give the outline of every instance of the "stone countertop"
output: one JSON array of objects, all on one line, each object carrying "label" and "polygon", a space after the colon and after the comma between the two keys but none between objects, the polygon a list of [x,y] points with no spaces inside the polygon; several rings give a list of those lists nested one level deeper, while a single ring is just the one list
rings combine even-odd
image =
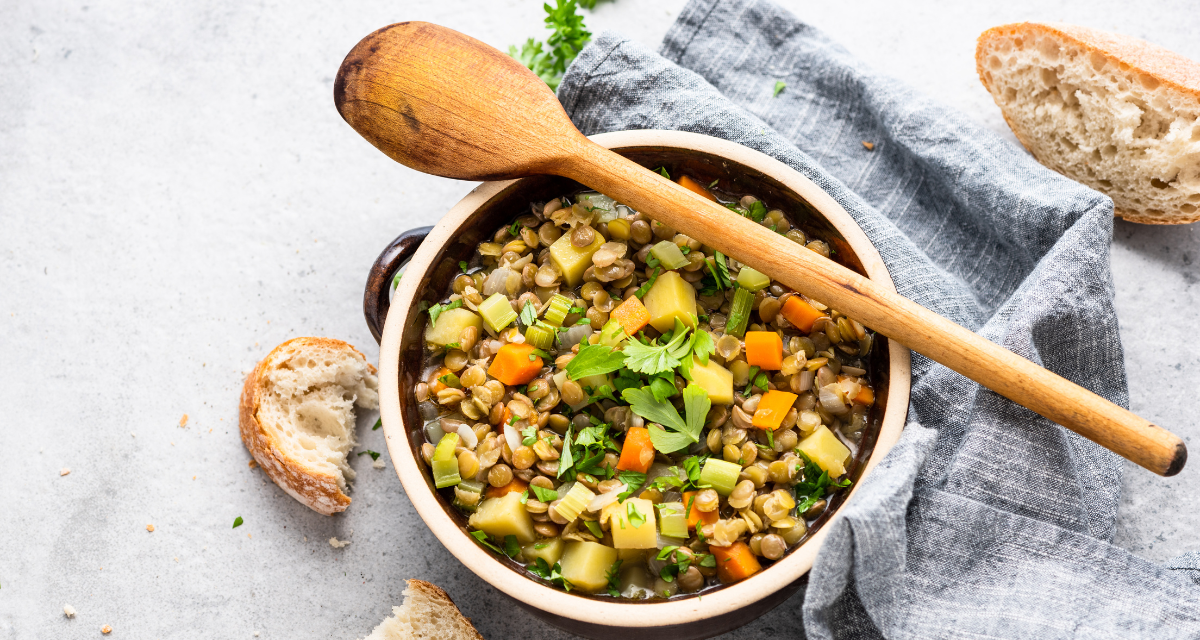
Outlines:
[{"label": "stone countertop", "polygon": [[[466,570],[432,537],[413,510],[391,468],[373,470],[368,457],[357,457],[353,507],[339,517],[324,517],[302,507],[253,468],[236,432],[237,402],[243,377],[271,347],[293,336],[320,335],[347,339],[375,359],[378,351],[359,313],[365,274],[380,249],[401,231],[433,222],[473,185],[421,175],[392,163],[351,131],[332,108],[332,79],[344,54],[366,33],[394,21],[416,19],[442,23],[501,47],[543,34],[541,2],[448,0],[408,2],[274,2],[106,3],[16,0],[5,4],[0,32],[0,288],[0,499],[6,507],[0,525],[0,639],[96,637],[106,623],[116,638],[360,638],[401,601],[404,578],[424,578],[446,589],[488,638],[563,638],[563,634],[520,613],[500,594]],[[1143,37],[1200,60],[1192,23],[1185,3],[1064,0],[991,3],[805,3],[783,2],[870,63],[921,88],[1014,140],[974,74],[973,39],[988,26],[1027,19],[1077,22]],[[1200,227],[1143,227],[1118,221],[1112,250],[1133,410],[1196,443],[1200,349],[1191,333],[1200,294]],[[1170,480],[1128,467],[1116,543],[1155,562],[1195,548],[1200,512],[1196,464]],[[591,30],[618,29],[655,46],[683,5],[680,0],[619,0],[602,3],[587,19]],[[800,599],[796,598],[726,638],[792,638],[800,636]],[[370,413],[360,417],[361,448],[386,449]],[[326,541],[335,536],[352,544],[337,550]],[[73,620],[63,616],[65,603],[79,611]]]}]

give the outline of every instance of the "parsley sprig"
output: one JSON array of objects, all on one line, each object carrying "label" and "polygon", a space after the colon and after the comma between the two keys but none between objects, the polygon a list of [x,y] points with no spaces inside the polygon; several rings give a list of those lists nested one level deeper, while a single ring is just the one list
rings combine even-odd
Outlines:
[{"label": "parsley sprig", "polygon": [[818,465],[802,451],[796,450],[804,462],[802,480],[796,484],[794,488],[797,504],[797,513],[803,514],[817,502],[839,489],[848,487],[853,483],[848,477],[837,481],[832,480],[827,472]]},{"label": "parsley sprig", "polygon": [[509,54],[535,73],[553,90],[557,90],[567,67],[590,40],[592,34],[587,30],[582,16],[577,13],[578,4],[590,9],[594,7],[596,0],[556,0],[556,5],[543,4],[546,14],[545,25],[554,32],[544,43],[530,37],[519,50],[515,45],[509,47]]}]

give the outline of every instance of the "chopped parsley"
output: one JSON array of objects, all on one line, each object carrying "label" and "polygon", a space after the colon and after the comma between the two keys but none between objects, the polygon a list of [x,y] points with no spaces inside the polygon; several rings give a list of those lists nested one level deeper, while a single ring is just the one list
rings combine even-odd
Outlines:
[{"label": "chopped parsley", "polygon": [[777,97],[786,87],[786,83],[780,80],[775,83],[773,91],[773,97]]},{"label": "chopped parsley", "polygon": [[671,179],[670,175],[665,166],[661,166],[655,170],[665,178],[669,180]]},{"label": "chopped parsley", "polygon": [[462,299],[458,299],[446,304],[436,304],[428,308],[428,312],[430,316],[431,325],[435,325],[439,316],[444,312],[453,309],[461,308],[464,305]]},{"label": "chopped parsley", "polygon": [[490,542],[487,534],[479,530],[474,530],[469,532],[472,537],[473,537],[483,545],[488,548],[498,553],[504,553],[502,550]]},{"label": "chopped parsley", "polygon": [[381,428],[382,426],[382,422],[380,417],[376,422],[372,428],[372,430],[377,430]]},{"label": "chopped parsley", "polygon": [[358,453],[357,455],[360,456],[365,455],[369,455],[373,460],[377,460],[381,455],[381,453],[373,451],[368,449]]},{"label": "chopped parsley", "polygon": [[802,478],[794,487],[797,504],[797,513],[803,514],[817,502],[838,489],[848,487],[852,484],[850,478],[844,478],[839,481],[832,480],[827,472],[814,462],[802,451],[796,450],[804,462]]},{"label": "chopped parsley", "polygon": [[545,503],[549,503],[558,499],[558,492],[552,489],[548,489],[535,485],[530,485],[530,489],[532,490],[539,501]]},{"label": "chopped parsley", "polygon": [[623,560],[617,559],[606,573],[607,583],[607,591],[609,595],[615,598],[621,596],[618,588],[620,585],[620,567]]},{"label": "chopped parsley", "polygon": [[233,523],[232,528],[236,528],[242,525],[243,523],[243,519],[241,516],[237,516],[239,517],[236,517]]},{"label": "chopped parsley", "polygon": [[459,261],[458,264],[460,268],[461,271],[465,273],[467,272],[469,267],[467,262],[465,261]]}]

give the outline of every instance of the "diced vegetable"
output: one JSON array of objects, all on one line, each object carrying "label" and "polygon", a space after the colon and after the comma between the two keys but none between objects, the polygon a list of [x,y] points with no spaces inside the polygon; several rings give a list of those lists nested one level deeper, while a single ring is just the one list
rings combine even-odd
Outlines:
[{"label": "diced vegetable", "polygon": [[691,370],[692,382],[702,388],[707,392],[709,400],[714,404],[723,404],[728,405],[733,403],[733,374],[726,368],[716,363],[715,359],[710,359],[707,365],[701,365],[698,359],[693,358],[693,365]]},{"label": "diced vegetable", "polygon": [[736,280],[739,286],[746,289],[751,292],[755,292],[765,288],[770,285],[770,278],[755,269],[745,266],[740,269]]},{"label": "diced vegetable", "polygon": [[521,493],[511,492],[502,497],[485,499],[474,514],[468,520],[469,525],[501,540],[506,536],[514,535],[520,543],[533,542],[536,538],[531,517],[521,500]]},{"label": "diced vegetable", "polygon": [[572,306],[571,300],[561,294],[555,294],[551,299],[544,315],[545,322],[556,327],[561,327]]},{"label": "diced vegetable", "polygon": [[601,522],[608,522],[613,541],[613,546],[618,549],[648,549],[657,547],[657,528],[654,510],[654,503],[646,499],[636,498],[629,498],[622,502],[615,502],[604,508],[601,514]]},{"label": "diced vegetable", "polygon": [[739,287],[735,291],[724,333],[737,337],[742,337],[748,325],[754,298],[754,294],[746,289]]},{"label": "diced vegetable", "polygon": [[811,331],[814,322],[819,318],[824,316],[824,314],[798,296],[791,296],[785,302],[780,312],[792,325],[805,332]]},{"label": "diced vegetable", "polygon": [[596,495],[582,483],[575,483],[567,494],[563,497],[555,508],[557,515],[569,522],[575,520]]},{"label": "diced vegetable", "polygon": [[[615,347],[625,341],[628,337],[626,330],[618,320],[614,318],[608,321],[602,328],[598,344],[610,347]],[[619,308],[613,311],[614,315]],[[637,300],[635,297],[630,299]]]},{"label": "diced vegetable", "polygon": [[635,335],[650,322],[650,315],[642,301],[635,296],[631,296],[614,309],[610,314],[610,321],[616,321],[621,325],[627,335]]},{"label": "diced vegetable", "polygon": [[663,267],[669,270],[678,269],[689,264],[689,261],[676,244],[668,240],[663,240],[653,246],[650,252],[652,256],[660,260]]},{"label": "diced vegetable", "polygon": [[525,337],[526,343],[538,349],[545,350],[551,348],[557,333],[552,329],[543,326],[535,325],[529,327],[525,333]]},{"label": "diced vegetable", "polygon": [[709,546],[710,551],[715,557],[719,579],[726,584],[735,583],[750,577],[761,570],[761,566],[747,544],[739,541],[727,547]]},{"label": "diced vegetable", "polygon": [[695,327],[697,320],[696,292],[693,286],[682,278],[677,272],[668,271],[661,274],[642,300],[650,316],[649,324],[662,333],[673,329],[676,318],[689,327]]},{"label": "diced vegetable", "polygon": [[573,288],[579,285],[587,268],[592,265],[592,257],[605,241],[601,234],[596,233],[592,244],[583,248],[575,247],[571,241],[572,233],[565,233],[551,245],[550,250],[551,259],[555,267],[559,269],[568,286]]},{"label": "diced vegetable", "polygon": [[644,427],[631,427],[627,431],[617,466],[617,470],[625,470],[646,473],[654,461],[655,451],[650,439],[649,430]]},{"label": "diced vegetable", "polygon": [[565,548],[565,544],[562,538],[557,537],[546,540],[541,540],[533,543],[527,544],[522,548],[522,555],[525,561],[530,563],[535,562],[537,558],[541,558],[545,561],[547,565],[552,567],[555,563],[559,562]]},{"label": "diced vegetable", "polygon": [[690,529],[695,529],[698,524],[715,524],[719,519],[719,514],[716,510],[708,512],[700,510],[694,505],[694,499],[698,492],[696,490],[682,493],[683,503],[688,510],[687,517],[687,524]]},{"label": "diced vegetable", "polygon": [[453,486],[460,483],[459,467],[455,453],[455,449],[460,441],[458,433],[447,433],[440,440],[431,459],[432,463],[432,469],[435,485],[439,489]]},{"label": "diced vegetable", "polygon": [[503,497],[511,493],[515,493],[520,494],[528,490],[528,484],[523,480],[514,477],[508,484],[498,487],[488,486],[484,494],[486,498],[498,498]]},{"label": "diced vegetable", "polygon": [[430,393],[434,395],[448,386],[441,380],[444,376],[452,372],[447,367],[439,367],[431,377],[431,380],[429,386]]},{"label": "diced vegetable", "polygon": [[716,458],[708,458],[705,462],[700,475],[700,484],[706,484],[723,496],[728,496],[732,491],[738,481],[741,470],[741,465]]},{"label": "diced vegetable", "polygon": [[769,390],[762,396],[752,419],[753,426],[761,429],[774,430],[780,427],[785,417],[799,396],[793,393],[776,390]]},{"label": "diced vegetable", "polygon": [[854,402],[864,405],[869,406],[873,404],[875,399],[873,390],[870,386],[863,385],[857,395],[853,399]]},{"label": "diced vegetable", "polygon": [[501,293],[496,293],[482,302],[478,308],[483,320],[491,330],[497,333],[512,323],[518,318],[518,314],[512,309],[509,299]]},{"label": "diced vegetable", "polygon": [[823,424],[809,435],[799,441],[797,448],[824,470],[828,472],[833,479],[845,474],[845,467],[850,457],[850,450]]},{"label": "diced vegetable", "polygon": [[716,198],[707,188],[688,176],[680,175],[676,181],[679,185],[704,197],[712,201],[717,202]]},{"label": "diced vegetable", "polygon": [[427,326],[425,333],[425,341],[440,346],[459,342],[463,330],[469,326],[481,328],[482,322],[479,316],[466,308],[458,308],[444,311],[439,315],[436,322]]},{"label": "diced vegetable", "polygon": [[683,503],[678,502],[658,504],[658,509],[660,532],[663,536],[679,538],[687,538],[689,526]]},{"label": "diced vegetable", "polygon": [[[485,487],[484,483],[477,482],[472,480],[462,480],[457,486],[456,496],[453,502],[454,506],[469,513],[474,512],[477,508],[480,500],[482,500],[482,493]],[[460,500],[458,496],[458,491],[462,491],[476,494],[480,494],[475,500],[469,504]]]},{"label": "diced vegetable", "polygon": [[586,592],[596,592],[605,589],[608,583],[607,573],[617,558],[617,550],[599,543],[587,541],[573,541],[566,543],[560,562],[561,575],[573,588]]},{"label": "diced vegetable", "polygon": [[543,366],[543,360],[535,354],[535,347],[525,343],[511,343],[503,346],[495,356],[488,370],[488,374],[507,385],[522,385],[527,383],[537,376]]},{"label": "diced vegetable", "polygon": [[778,333],[771,331],[750,331],[745,334],[745,342],[746,362],[751,366],[756,366],[763,370],[778,370],[782,368],[783,352],[782,339]]}]

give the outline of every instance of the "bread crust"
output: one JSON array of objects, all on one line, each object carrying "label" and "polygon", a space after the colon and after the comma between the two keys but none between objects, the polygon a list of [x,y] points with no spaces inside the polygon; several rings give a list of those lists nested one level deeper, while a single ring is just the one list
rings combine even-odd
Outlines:
[{"label": "bread crust", "polygon": [[470,638],[474,640],[484,640],[483,636],[475,629],[469,618],[464,616],[447,593],[436,585],[417,579],[406,579],[407,588],[404,592],[405,596],[414,595],[418,593],[434,602],[445,609],[448,615],[461,625],[459,631],[463,634],[462,638]]},{"label": "bread crust", "polygon": [[[1200,64],[1169,50],[1137,38],[1076,25],[1057,23],[1024,22],[1002,25],[988,29],[978,37],[976,53],[976,70],[983,86],[994,96],[990,73],[985,68],[985,54],[997,39],[1023,34],[1054,36],[1090,52],[1102,55],[1126,72],[1145,75],[1200,103]],[[1114,214],[1128,221],[1145,224],[1168,225],[1188,223],[1200,220],[1200,211],[1190,214],[1177,210],[1158,215],[1114,206]],[[1015,124],[998,101],[1004,119],[1018,140],[1038,161],[1049,166],[1039,155],[1036,147]]]},{"label": "bread crust", "polygon": [[[284,359],[284,355],[303,349],[325,349],[351,352],[364,361],[366,357],[350,344],[336,339],[316,337],[301,337],[284,342],[271,351],[245,379],[239,407],[239,428],[243,442],[257,463],[270,478],[296,500],[323,515],[332,515],[345,510],[353,500],[340,490],[337,477],[287,455],[279,445],[278,439],[264,429],[258,418],[258,412],[263,395],[267,392],[265,373]],[[374,374],[376,368],[368,363],[369,370]]]}]

